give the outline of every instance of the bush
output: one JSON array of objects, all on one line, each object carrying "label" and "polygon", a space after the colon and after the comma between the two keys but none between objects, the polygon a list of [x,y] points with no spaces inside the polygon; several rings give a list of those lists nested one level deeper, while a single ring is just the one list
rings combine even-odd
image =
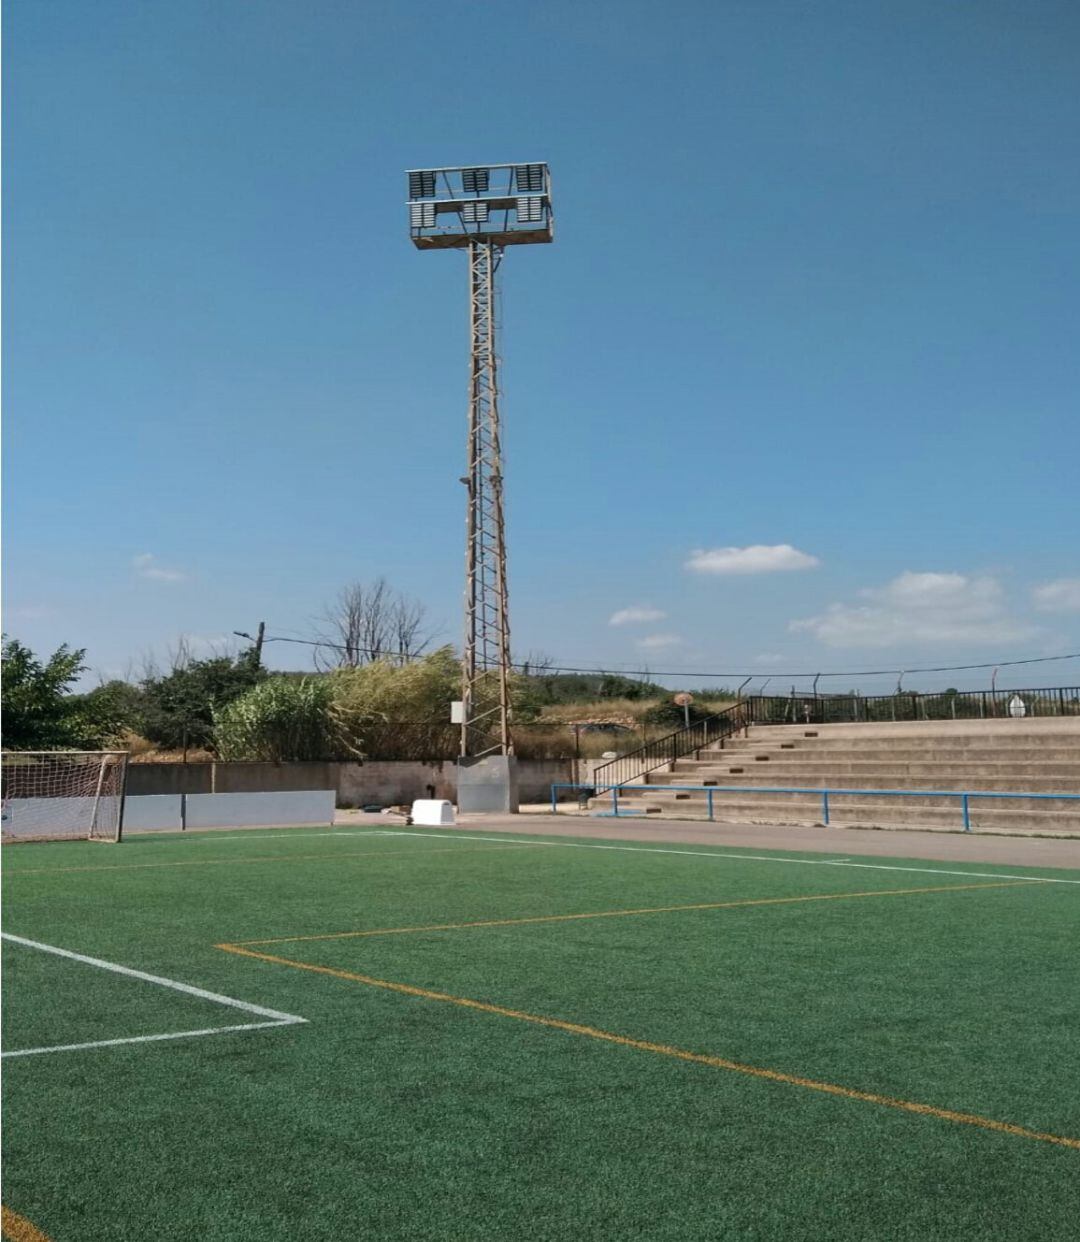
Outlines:
[{"label": "bush", "polygon": [[[686,710],[669,699],[659,703],[645,711],[640,718],[643,724],[652,726],[665,727],[673,731],[686,727]],[[688,713],[690,723],[693,724],[703,720],[714,714],[714,710],[701,706],[696,702],[689,705]]]},{"label": "bush", "polygon": [[335,712],[331,685],[326,678],[302,678],[274,677],[262,682],[214,712],[214,733],[219,756],[226,760],[260,760],[267,761],[326,760],[356,757],[358,752]]},{"label": "bush", "polygon": [[338,670],[327,676],[336,717],[351,738],[361,739],[365,757],[380,759],[427,759],[455,752],[458,729],[450,724],[450,703],[460,696],[460,664],[452,648],[446,646],[425,657],[404,665],[381,659],[359,667]]}]

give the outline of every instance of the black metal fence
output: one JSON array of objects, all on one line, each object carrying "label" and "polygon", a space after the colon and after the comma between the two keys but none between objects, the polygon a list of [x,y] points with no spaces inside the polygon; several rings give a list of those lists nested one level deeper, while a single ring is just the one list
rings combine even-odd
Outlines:
[{"label": "black metal fence", "polygon": [[595,768],[593,772],[593,782],[597,791],[624,784],[742,730],[746,722],[743,703],[737,703],[729,708],[655,740]]},{"label": "black metal fence", "polygon": [[1080,688],[1052,687],[1035,689],[968,691],[947,691],[928,694],[906,691],[880,696],[846,695],[828,695],[750,696],[743,701],[749,724],[817,724],[856,722],[869,723],[984,719],[1022,717],[1051,717],[1080,716]]}]

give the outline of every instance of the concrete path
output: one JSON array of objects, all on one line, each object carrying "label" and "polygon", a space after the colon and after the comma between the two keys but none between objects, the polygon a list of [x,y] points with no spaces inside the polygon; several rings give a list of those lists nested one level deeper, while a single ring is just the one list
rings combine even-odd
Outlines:
[{"label": "concrete path", "polygon": [[[690,823],[685,821],[643,820],[607,820],[529,811],[518,816],[468,815],[458,817],[457,829],[472,832],[488,831],[536,836],[565,836],[606,841],[655,842],[766,850],[819,852],[834,855],[883,857],[1048,868],[1080,868],[1080,840],[899,830]],[[404,817],[392,815],[369,815],[355,811],[338,811],[336,824],[401,827]]]}]

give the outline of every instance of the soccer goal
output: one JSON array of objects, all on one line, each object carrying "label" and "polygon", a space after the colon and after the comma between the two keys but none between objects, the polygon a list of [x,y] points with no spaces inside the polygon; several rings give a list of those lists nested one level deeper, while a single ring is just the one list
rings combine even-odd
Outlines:
[{"label": "soccer goal", "polygon": [[128,753],[124,751],[83,752],[26,752],[6,751],[2,753],[2,825],[4,841],[83,839],[116,842],[121,839]]}]

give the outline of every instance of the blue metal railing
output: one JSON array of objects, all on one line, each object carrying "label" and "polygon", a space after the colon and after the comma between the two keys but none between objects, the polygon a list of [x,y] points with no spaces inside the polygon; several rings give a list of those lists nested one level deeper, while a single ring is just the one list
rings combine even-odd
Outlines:
[{"label": "blue metal railing", "polygon": [[[822,822],[828,827],[830,823],[830,797],[845,795],[900,797],[944,797],[960,799],[964,832],[971,832],[970,803],[971,799],[1024,799],[1080,801],[1080,794],[1068,793],[994,792],[986,791],[858,789],[850,788],[737,786],[665,785],[659,786],[611,786],[602,790],[612,798],[612,811],[600,813],[617,817],[629,813],[619,809],[619,794],[628,792],[704,792],[707,796],[708,820],[714,822],[714,793],[794,794],[813,794],[822,798]],[[597,792],[595,786],[575,783],[552,783],[551,788],[552,813],[558,814],[558,789],[589,790],[591,795]]]}]

